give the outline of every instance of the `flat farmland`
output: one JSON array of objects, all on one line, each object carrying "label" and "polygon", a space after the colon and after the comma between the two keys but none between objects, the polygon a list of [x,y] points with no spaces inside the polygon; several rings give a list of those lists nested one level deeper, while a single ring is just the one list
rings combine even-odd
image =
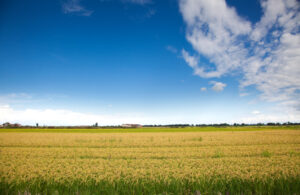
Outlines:
[{"label": "flat farmland", "polygon": [[106,130],[92,133],[88,130],[66,130],[62,132],[42,129],[25,130],[0,130],[0,194],[7,194],[100,194],[217,194],[300,194],[300,131],[296,128],[289,128],[231,129],[204,129],[203,131],[191,128],[175,130],[161,131],[156,129],[143,132],[143,128],[137,132],[118,132]]}]

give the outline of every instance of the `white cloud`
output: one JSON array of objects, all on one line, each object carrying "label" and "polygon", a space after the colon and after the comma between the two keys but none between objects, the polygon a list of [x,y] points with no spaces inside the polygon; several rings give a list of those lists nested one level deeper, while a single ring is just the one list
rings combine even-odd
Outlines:
[{"label": "white cloud", "polygon": [[253,113],[252,114],[256,115],[261,113],[259,112],[261,111],[255,110],[251,112]]},{"label": "white cloud", "polygon": [[67,14],[68,13],[74,13],[84,16],[89,16],[94,12],[91,10],[89,10],[85,8],[81,5],[80,4],[80,0],[69,0],[67,1],[62,4],[63,12]]},{"label": "white cloud", "polygon": [[178,51],[176,48],[170,45],[166,46],[166,49],[171,52],[176,54]]},{"label": "white cloud", "polygon": [[[180,0],[180,8],[183,18],[187,25],[186,38],[196,52],[194,55],[190,55],[187,51],[183,50],[182,55],[189,66],[193,68],[195,75],[205,78],[219,77],[237,72],[242,74],[243,78],[240,81],[241,89],[251,86],[255,86],[261,93],[261,99],[267,101],[274,101],[286,104],[283,102],[294,102],[289,104],[300,111],[300,97],[299,93],[300,87],[300,35],[299,31],[300,21],[300,4],[295,0],[262,0],[261,5],[263,9],[263,15],[259,22],[252,24],[238,15],[234,8],[227,6],[225,0]],[[200,57],[207,58],[211,64],[203,64],[203,62],[199,61]]]},{"label": "white cloud", "polygon": [[300,115],[296,115],[291,113],[282,113],[278,114],[256,114],[253,116],[243,117],[240,119],[238,119],[231,122],[234,123],[242,123],[251,124],[260,123],[277,122],[281,123],[288,122],[299,122]]},{"label": "white cloud", "polygon": [[[88,9],[81,5],[81,0],[64,0],[64,2],[62,4],[62,9],[65,14],[74,14],[82,16],[90,16],[95,12],[92,10]],[[153,0],[119,0],[119,2],[124,3],[134,4],[143,6],[146,5],[154,3],[151,1]],[[156,14],[156,10],[154,9],[149,9],[151,8],[147,9],[146,13],[144,16],[144,17],[149,18]],[[100,2],[108,2],[112,0],[110,0],[100,0]]]},{"label": "white cloud", "polygon": [[183,57],[190,67],[195,68],[197,67],[198,61],[197,57],[193,56],[190,56],[188,52],[183,49],[182,52]]},{"label": "white cloud", "polygon": [[203,87],[200,89],[202,92],[207,91],[207,88],[205,87]]},{"label": "white cloud", "polygon": [[140,5],[151,4],[152,2],[152,0],[122,0],[122,2],[127,3],[139,4]]},{"label": "white cloud", "polygon": [[148,10],[145,16],[148,18],[150,18],[155,15],[156,11],[155,9],[148,9]]},{"label": "white cloud", "polygon": [[32,101],[32,95],[25,93],[12,93],[8,94],[0,94],[0,103],[4,104],[15,103],[21,103],[28,102]]},{"label": "white cloud", "polygon": [[240,93],[239,95],[240,97],[244,97],[249,95],[249,93]]},{"label": "white cloud", "polygon": [[[16,109],[8,104],[2,105],[0,103],[0,124],[5,122],[16,123],[20,123],[23,125],[34,125],[38,122],[40,126],[45,125],[91,125],[97,122],[100,125],[118,125],[126,123],[153,124],[170,124],[187,123],[191,124],[208,123],[206,124],[215,123],[247,123],[270,122],[299,122],[300,114],[296,114],[288,110],[284,110],[280,112],[273,111],[265,114],[258,113],[256,114],[249,113],[242,117],[229,117],[227,108],[224,112],[217,112],[221,110],[212,110],[211,106],[208,109],[192,113],[189,109],[186,113],[184,109],[182,112],[176,112],[162,113],[161,111],[158,113],[153,113],[150,115],[146,115],[142,113],[102,114],[97,114],[61,109],[35,109],[31,108],[21,109]],[[216,117],[216,113],[219,113],[218,117]]]},{"label": "white cloud", "polygon": [[125,114],[105,115],[101,115],[85,113],[70,111],[72,110],[56,109],[30,109],[18,110],[14,109],[8,105],[0,105],[0,124],[7,122],[16,123],[20,123],[24,125],[33,125],[38,122],[41,125],[93,125],[96,121],[100,125],[119,125],[125,123],[140,123],[142,124],[149,123],[150,118],[143,116],[139,114]]},{"label": "white cloud", "polygon": [[214,91],[219,92],[223,91],[226,86],[226,84],[221,82],[211,81],[210,83],[213,85],[212,88]]},{"label": "white cloud", "polygon": [[240,65],[240,55],[245,55],[245,51],[235,42],[242,36],[250,32],[251,28],[250,23],[239,17],[234,9],[227,6],[225,1],[215,0],[208,1],[204,0],[180,0],[180,9],[184,19],[188,26],[186,37],[196,51],[200,54],[210,59],[212,63],[216,64],[216,69],[212,71],[207,71],[207,65],[203,64],[194,68],[195,74],[204,77],[219,77]]},{"label": "white cloud", "polygon": [[203,68],[198,66],[199,57],[197,56],[191,56],[188,52],[183,49],[182,52],[182,56],[188,65],[192,68],[193,68],[194,72],[194,74],[202,77],[207,77],[204,72]]}]

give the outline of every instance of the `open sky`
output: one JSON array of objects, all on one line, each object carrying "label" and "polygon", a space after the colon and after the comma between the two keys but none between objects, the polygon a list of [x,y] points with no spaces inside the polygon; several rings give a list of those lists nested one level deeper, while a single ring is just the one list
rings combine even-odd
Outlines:
[{"label": "open sky", "polygon": [[17,122],[22,124],[59,125],[90,125],[96,122],[100,125],[114,125],[126,123],[155,124],[186,123],[194,124],[212,123],[296,122],[300,122],[300,4],[298,0],[121,0],[1,0],[0,5],[0,123],[9,122]]}]

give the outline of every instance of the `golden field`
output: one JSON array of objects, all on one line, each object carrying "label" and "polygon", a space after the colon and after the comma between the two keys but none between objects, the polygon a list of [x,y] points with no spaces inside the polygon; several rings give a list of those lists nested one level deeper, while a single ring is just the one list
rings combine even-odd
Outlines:
[{"label": "golden field", "polygon": [[208,193],[262,193],[266,192],[275,193],[294,193],[299,194],[300,174],[300,130],[265,130],[263,131],[197,132],[155,133],[42,133],[0,133],[0,162],[1,194],[27,192],[48,194],[55,193],[112,194],[156,194],[161,193],[172,194],[191,194],[195,192]]}]

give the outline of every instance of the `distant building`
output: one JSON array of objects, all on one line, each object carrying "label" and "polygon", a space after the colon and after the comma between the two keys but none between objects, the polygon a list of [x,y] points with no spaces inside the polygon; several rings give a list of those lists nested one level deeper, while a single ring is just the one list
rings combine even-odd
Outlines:
[{"label": "distant building", "polygon": [[4,127],[9,127],[11,124],[9,122],[3,123],[2,127],[3,126]]},{"label": "distant building", "polygon": [[16,128],[23,126],[22,125],[17,123],[13,124],[12,124],[8,122],[5,123],[1,126],[5,128],[7,127]]},{"label": "distant building", "polygon": [[143,126],[139,124],[122,124],[121,127],[126,128],[140,128]]},{"label": "distant building", "polygon": [[18,128],[16,127],[21,127],[22,125],[18,123],[14,123],[16,124],[12,124],[12,127]]}]

